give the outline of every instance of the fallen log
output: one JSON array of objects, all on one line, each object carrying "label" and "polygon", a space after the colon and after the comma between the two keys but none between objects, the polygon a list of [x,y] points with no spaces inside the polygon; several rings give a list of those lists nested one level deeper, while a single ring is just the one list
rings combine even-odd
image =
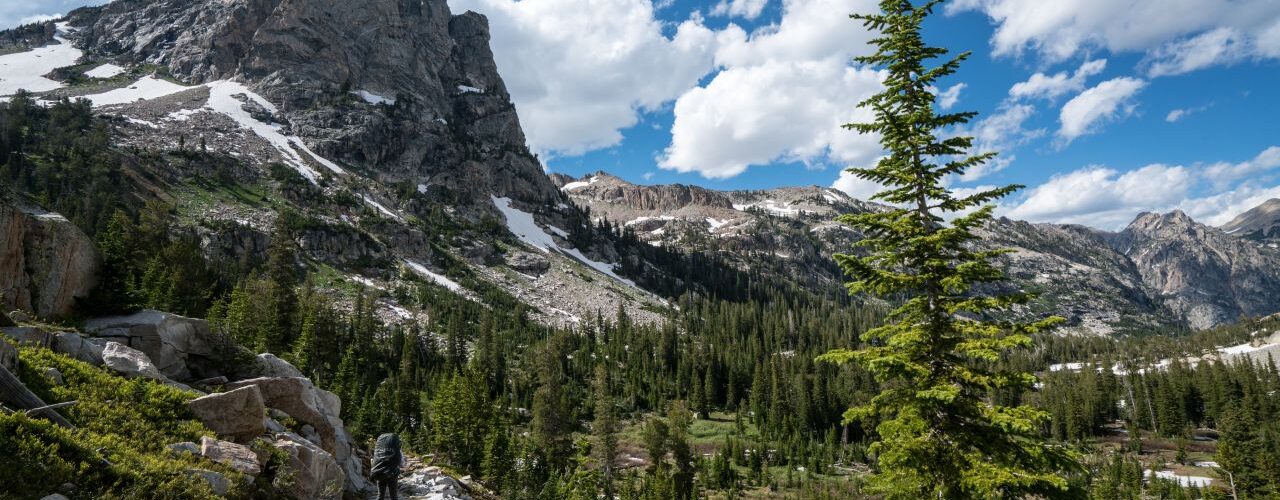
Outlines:
[{"label": "fallen log", "polygon": [[7,402],[17,407],[21,411],[33,410],[58,425],[68,428],[75,427],[54,409],[53,406],[62,407],[57,405],[48,405],[32,392],[11,372],[6,368],[0,365],[0,400]]}]

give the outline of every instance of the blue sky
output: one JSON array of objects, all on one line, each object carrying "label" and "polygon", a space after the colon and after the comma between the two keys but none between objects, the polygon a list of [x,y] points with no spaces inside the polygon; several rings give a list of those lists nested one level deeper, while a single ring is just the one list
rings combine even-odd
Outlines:
[{"label": "blue sky", "polygon": [[[977,110],[982,116],[961,133],[976,135],[981,149],[1000,151],[1002,160],[980,174],[951,180],[955,190],[1018,182],[1029,187],[1001,204],[1000,213],[1027,220],[1081,223],[1109,229],[1124,227],[1138,212],[1183,209],[1198,219],[1215,224],[1280,193],[1280,128],[1273,123],[1280,105],[1280,2],[1269,0],[953,0],[926,25],[927,40],[953,50],[974,52],[969,62],[937,91],[953,96],[951,110]],[[880,153],[875,139],[839,129],[837,125],[866,115],[854,105],[878,87],[878,73],[849,61],[867,50],[868,34],[845,14],[875,8],[871,0],[450,0],[453,11],[474,10],[490,17],[496,60],[518,107],[530,144],[551,171],[578,176],[602,169],[637,183],[690,183],[721,189],[750,189],[807,184],[838,187],[857,197],[868,197],[877,187],[840,174],[845,166],[870,164]],[[0,7],[0,25],[9,26],[26,17],[66,11],[85,0],[39,0]]]}]

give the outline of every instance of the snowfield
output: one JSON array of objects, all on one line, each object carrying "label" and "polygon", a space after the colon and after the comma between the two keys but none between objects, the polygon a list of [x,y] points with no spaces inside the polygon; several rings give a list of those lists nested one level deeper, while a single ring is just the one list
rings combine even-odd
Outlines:
[{"label": "snowfield", "polygon": [[125,72],[125,68],[117,65],[108,63],[84,72],[85,75],[92,78],[111,78]]},{"label": "snowfield", "polygon": [[63,83],[43,77],[55,69],[76,64],[83,53],[62,36],[72,30],[66,22],[56,24],[57,32],[54,38],[56,43],[28,51],[0,56],[0,96],[10,96],[17,93],[20,88],[32,92],[43,92],[63,87]]},{"label": "snowfield", "polygon": [[616,274],[613,269],[613,265],[591,259],[575,248],[562,248],[556,244],[554,238],[537,224],[532,214],[517,209],[511,206],[511,199],[503,197],[498,197],[491,195],[491,199],[496,207],[503,213],[508,229],[522,241],[547,253],[554,251],[570,256],[593,269],[633,288],[641,290],[634,282]]},{"label": "snowfield", "polygon": [[463,286],[443,275],[433,272],[424,265],[416,261],[407,259],[404,262],[411,270],[456,293],[464,291]]},{"label": "snowfield", "polygon": [[82,96],[92,102],[94,108],[107,106],[132,103],[141,100],[151,100],[195,88],[185,86],[151,76],[145,76],[129,86],[115,89],[102,93]]}]

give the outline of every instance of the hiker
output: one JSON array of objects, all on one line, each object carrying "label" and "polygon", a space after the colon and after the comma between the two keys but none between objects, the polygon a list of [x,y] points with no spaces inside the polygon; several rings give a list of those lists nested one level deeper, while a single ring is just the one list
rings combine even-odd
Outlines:
[{"label": "hiker", "polygon": [[400,438],[395,433],[384,433],[377,438],[372,460],[371,473],[371,478],[377,483],[379,491],[378,500],[398,500],[398,489],[397,482],[403,458],[400,447]]}]

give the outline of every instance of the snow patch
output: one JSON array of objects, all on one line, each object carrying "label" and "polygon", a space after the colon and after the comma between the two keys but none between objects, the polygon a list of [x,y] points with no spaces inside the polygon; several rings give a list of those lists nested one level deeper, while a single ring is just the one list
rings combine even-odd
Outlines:
[{"label": "snow patch", "polygon": [[148,127],[154,129],[160,128],[159,125],[153,122],[132,117],[125,117],[126,121],[132,124]]},{"label": "snow patch", "polygon": [[362,194],[361,196],[363,201],[376,209],[380,212],[389,217],[398,221],[403,222],[403,219],[397,214],[367,195]]},{"label": "snow patch", "polygon": [[125,72],[125,68],[114,64],[107,63],[92,69],[84,72],[85,75],[92,78],[111,78]]},{"label": "snow patch", "polygon": [[793,208],[789,202],[780,203],[771,199],[765,201],[747,204],[734,204],[733,209],[741,211],[747,211],[754,208],[768,212],[783,217],[792,217],[802,215],[808,211],[801,209]]},{"label": "snow patch", "polygon": [[440,285],[456,293],[462,292],[464,287],[445,276],[432,271],[422,264],[415,261],[406,259],[404,262],[408,265],[410,269]]},{"label": "snow patch", "polygon": [[275,106],[261,96],[251,91],[241,83],[229,81],[216,81],[208,84],[210,95],[206,108],[223,114],[231,118],[242,127],[247,128],[263,139],[269,142],[279,151],[286,162],[314,184],[318,184],[320,174],[308,165],[302,153],[337,174],[346,173],[341,167],[310,150],[298,137],[281,133],[283,125],[272,123],[265,123],[254,118],[243,107],[244,103],[234,96],[243,95],[273,113],[277,111]]},{"label": "snow patch", "polygon": [[456,88],[460,94],[471,93],[483,94],[484,90],[480,88],[469,86],[463,85],[459,85]]},{"label": "snow patch", "polygon": [[396,99],[386,97],[364,90],[360,90],[358,91],[352,91],[352,93],[362,98],[367,103],[375,105],[382,105],[380,104],[393,105],[396,103]]},{"label": "snow patch", "polygon": [[43,77],[57,68],[74,65],[82,55],[82,51],[76,48],[66,39],[61,36],[73,31],[66,22],[56,23],[57,32],[54,37],[55,43],[27,51],[0,56],[0,96],[9,96],[17,93],[20,88],[32,92],[43,92],[63,87],[63,83]]},{"label": "snow patch", "polygon": [[729,224],[732,221],[729,219],[724,219],[722,220],[708,217],[705,221],[709,224],[711,232],[717,230]]},{"label": "snow patch", "polygon": [[612,265],[590,259],[579,250],[575,248],[562,248],[557,245],[551,235],[538,226],[532,214],[513,208],[510,198],[491,196],[491,200],[494,204],[503,214],[509,230],[525,243],[548,253],[554,250],[577,259],[582,263],[616,280],[634,288],[640,289],[634,282],[618,275],[614,272]]},{"label": "snow patch", "polygon": [[1160,479],[1176,481],[1180,486],[1185,487],[1195,486],[1201,488],[1207,487],[1212,483],[1212,479],[1207,477],[1199,476],[1181,475],[1177,474],[1173,471],[1161,470],[1163,471],[1155,471],[1147,470],[1145,475],[1148,477],[1154,476]]},{"label": "snow patch", "polygon": [[592,177],[582,181],[576,181],[565,184],[561,189],[563,191],[571,191],[587,187],[599,181],[601,179],[598,177]]},{"label": "snow patch", "polygon": [[149,75],[128,86],[111,90],[104,93],[82,96],[93,102],[93,107],[99,107],[131,103],[141,100],[149,100],[173,94],[194,88],[181,85]]},{"label": "snow patch", "polygon": [[418,183],[417,188],[418,193],[422,194],[426,194],[428,191],[428,185],[426,184],[419,184]]},{"label": "snow patch", "polygon": [[671,221],[676,220],[676,217],[667,215],[660,216],[643,216],[626,222],[624,225],[628,227],[633,225],[656,220],[663,221]]}]

